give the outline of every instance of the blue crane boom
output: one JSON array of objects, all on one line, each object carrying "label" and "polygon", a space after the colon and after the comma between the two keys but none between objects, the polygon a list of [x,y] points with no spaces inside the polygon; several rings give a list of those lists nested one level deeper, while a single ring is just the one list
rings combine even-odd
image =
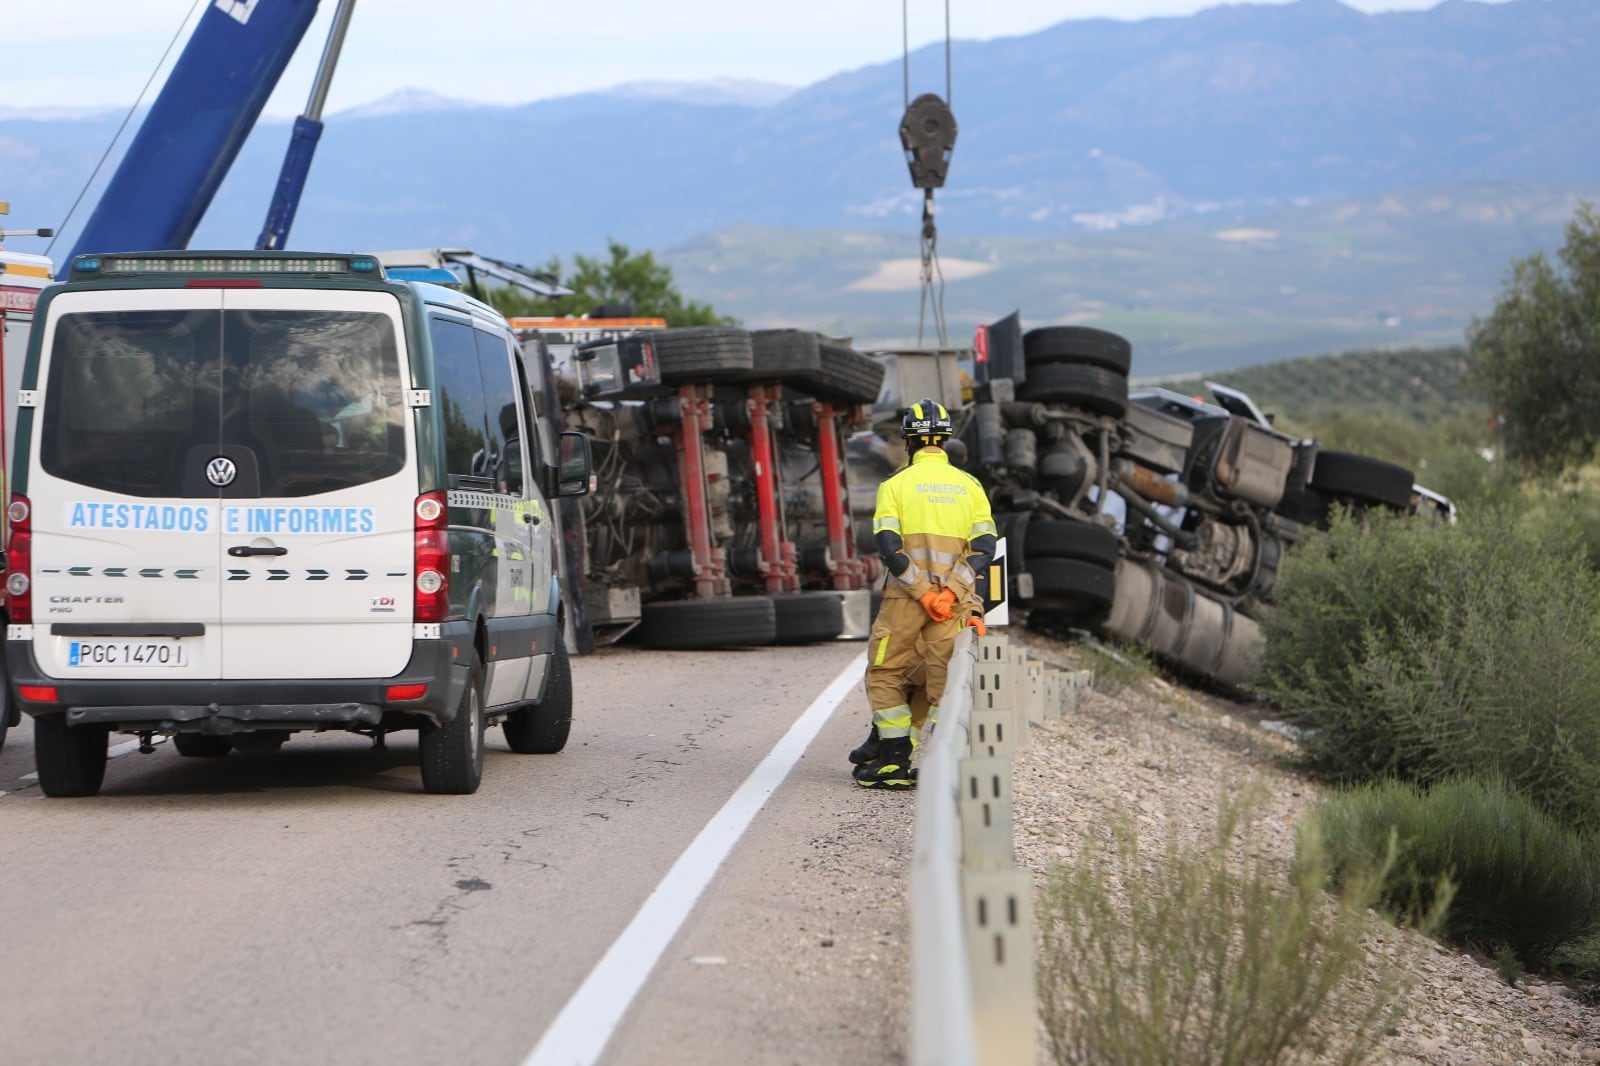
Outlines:
[{"label": "blue crane boom", "polygon": [[66,261],[80,254],[185,248],[317,12],[318,0],[213,0],[201,17],[192,36]]}]

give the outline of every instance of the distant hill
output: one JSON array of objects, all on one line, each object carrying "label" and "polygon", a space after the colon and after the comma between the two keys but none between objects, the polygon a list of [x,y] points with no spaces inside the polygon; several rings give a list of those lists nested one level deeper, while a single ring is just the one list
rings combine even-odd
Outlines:
[{"label": "distant hill", "polygon": [[[1251,396],[1264,411],[1280,414],[1300,424],[1324,422],[1355,411],[1367,416],[1388,416],[1412,423],[1424,423],[1469,412],[1475,414],[1487,411],[1486,402],[1465,383],[1469,362],[1464,347],[1433,349],[1406,349],[1356,352],[1278,362],[1213,376],[1209,379],[1242,390]],[[1183,389],[1185,382],[1168,382],[1171,387]]]},{"label": "distant hill", "polygon": [[[1429,11],[1366,15],[1332,0],[1301,0],[1285,5],[1225,5],[1185,18],[1068,21],[1029,36],[955,43],[953,105],[961,130],[939,220],[944,235],[1043,236],[1453,182],[1515,180],[1578,183],[1600,176],[1600,5],[1587,0],[1514,0],[1496,5],[1450,0]],[[461,107],[429,95],[413,109],[377,108],[331,118],[293,234],[296,244],[337,248],[468,244],[522,261],[601,248],[608,235],[637,247],[661,247],[736,225],[913,231],[920,201],[911,188],[896,134],[904,99],[896,42],[885,41],[886,61],[786,94],[738,83],[669,90],[652,83],[510,107]],[[14,217],[57,224],[98,159],[121,115],[74,119],[0,118],[0,174]],[[258,128],[196,240],[223,246],[251,240],[259,230],[289,131],[279,122]],[[942,73],[942,47],[913,55],[914,74]],[[942,77],[911,88],[943,90]]]},{"label": "distant hill", "polygon": [[[1512,258],[1557,246],[1583,195],[1600,203],[1600,180],[1581,189],[1529,183],[1458,183],[1354,199],[1324,200],[1257,213],[1227,212],[1111,231],[1054,236],[950,237],[939,243],[945,277],[944,306],[952,342],[969,344],[974,327],[1020,309],[1026,327],[1080,322],[1123,333],[1134,345],[1133,375],[1140,380],[1230,369],[1300,356],[1373,348],[1433,347],[1460,344],[1469,321],[1490,311]],[[755,327],[802,324],[876,342],[915,343],[919,310],[916,239],[913,233],[735,227],[670,246],[660,252],[684,290]],[[924,337],[935,336],[930,315]]]}]

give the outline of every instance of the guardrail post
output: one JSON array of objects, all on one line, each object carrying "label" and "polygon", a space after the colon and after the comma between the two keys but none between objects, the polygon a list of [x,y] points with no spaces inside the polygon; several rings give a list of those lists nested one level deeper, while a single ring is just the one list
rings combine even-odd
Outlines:
[{"label": "guardrail post", "polygon": [[1066,689],[1065,714],[1075,714],[1078,709],[1081,693],[1092,686],[1093,680],[1093,670],[1075,670],[1067,673],[1064,678]]},{"label": "guardrail post", "polygon": [[1036,1004],[1033,921],[1033,876],[1027,869],[968,871],[963,878],[968,958],[973,976],[974,1034],[981,1066],[1032,1066],[1036,1061]]},{"label": "guardrail post", "polygon": [[1023,662],[1026,717],[1031,721],[1043,721],[1045,717],[1043,705],[1043,682],[1044,662],[1027,657]]},{"label": "guardrail post", "polygon": [[1012,786],[1012,763],[1010,757],[970,757],[961,760],[959,766],[960,791],[958,802],[963,844],[962,860],[965,870],[1008,869],[1014,865]]},{"label": "guardrail post", "polygon": [[969,750],[973,756],[1010,758],[1018,746],[1016,705],[1020,697],[1011,663],[1008,639],[1004,634],[978,638],[978,654],[972,677],[972,706],[969,734]]},{"label": "guardrail post", "polygon": [[1046,665],[1042,679],[1042,695],[1043,717],[1045,721],[1057,721],[1062,717],[1063,701],[1063,687],[1061,681],[1061,672],[1057,667]]}]

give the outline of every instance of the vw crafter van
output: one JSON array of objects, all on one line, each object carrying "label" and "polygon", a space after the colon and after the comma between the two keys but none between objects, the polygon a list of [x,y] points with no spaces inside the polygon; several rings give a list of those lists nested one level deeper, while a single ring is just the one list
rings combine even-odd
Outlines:
[{"label": "vw crafter van", "polygon": [[588,492],[592,465],[587,437],[555,430],[558,412],[543,410],[545,365],[526,357],[500,313],[450,287],[388,280],[374,256],[238,252],[78,256],[68,280],[41,295],[21,387],[10,500],[7,661],[16,700],[34,722],[39,785],[48,796],[94,795],[102,783],[110,732],[169,736],[180,755],[202,757],[274,750],[297,731],[350,730],[382,740],[389,731],[417,729],[422,784],[429,793],[473,793],[481,780],[485,727],[499,722],[514,752],[556,752],[566,744],[572,701],[553,498]]}]

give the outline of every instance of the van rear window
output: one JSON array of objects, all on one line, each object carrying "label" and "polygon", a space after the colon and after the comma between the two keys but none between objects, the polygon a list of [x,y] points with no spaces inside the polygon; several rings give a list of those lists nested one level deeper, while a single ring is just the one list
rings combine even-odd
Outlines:
[{"label": "van rear window", "polygon": [[40,462],[47,472],[83,485],[133,496],[216,495],[194,472],[222,447],[246,449],[255,457],[261,497],[307,496],[352,487],[398,473],[404,466],[403,398],[396,341],[390,317],[368,312],[260,310],[193,310],[83,313],[63,316],[56,330],[49,367]]}]

